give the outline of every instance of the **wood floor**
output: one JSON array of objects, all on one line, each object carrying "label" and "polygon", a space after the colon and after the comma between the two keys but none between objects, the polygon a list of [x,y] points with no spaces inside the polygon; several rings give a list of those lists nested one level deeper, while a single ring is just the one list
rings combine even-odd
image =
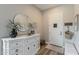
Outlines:
[{"label": "wood floor", "polygon": [[60,47],[52,45],[43,45],[43,47],[42,45],[40,49],[37,54],[38,55],[64,55],[63,50],[64,52],[64,49]]}]

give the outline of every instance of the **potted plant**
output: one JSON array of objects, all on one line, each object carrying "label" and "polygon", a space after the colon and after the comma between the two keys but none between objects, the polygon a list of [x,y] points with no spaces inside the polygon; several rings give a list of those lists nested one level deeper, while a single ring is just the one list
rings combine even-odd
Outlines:
[{"label": "potted plant", "polygon": [[13,20],[9,20],[9,25],[8,26],[11,30],[9,34],[11,38],[13,38],[17,36],[17,32],[18,32],[20,27],[21,27],[19,23],[15,23],[14,20],[13,18]]}]

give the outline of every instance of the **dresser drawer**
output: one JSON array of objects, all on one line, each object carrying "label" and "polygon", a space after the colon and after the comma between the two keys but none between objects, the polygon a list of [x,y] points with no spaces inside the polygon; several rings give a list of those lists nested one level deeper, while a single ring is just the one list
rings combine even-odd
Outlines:
[{"label": "dresser drawer", "polygon": [[9,50],[9,54],[12,55],[23,55],[24,54],[23,49],[20,49],[16,48],[18,49],[13,49]]},{"label": "dresser drawer", "polygon": [[16,55],[24,55],[23,49],[18,49],[18,52],[17,50]]},{"label": "dresser drawer", "polygon": [[40,37],[33,37],[35,38],[30,38],[28,39],[28,43],[36,42],[40,42]]},{"label": "dresser drawer", "polygon": [[16,49],[11,49],[10,51],[9,49],[9,54],[12,55],[16,55],[16,51],[15,53]]},{"label": "dresser drawer", "polygon": [[10,40],[9,43],[9,48],[14,47],[16,47],[17,43],[18,45],[18,40]]},{"label": "dresser drawer", "polygon": [[12,40],[10,41],[9,42],[9,49],[21,48],[23,48],[23,43],[24,45],[23,40]]}]

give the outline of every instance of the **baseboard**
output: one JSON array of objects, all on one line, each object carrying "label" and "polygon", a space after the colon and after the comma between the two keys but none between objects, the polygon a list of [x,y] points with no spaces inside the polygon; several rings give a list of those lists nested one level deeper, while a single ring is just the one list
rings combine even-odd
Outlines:
[{"label": "baseboard", "polygon": [[[49,42],[44,42],[48,45],[51,45]],[[66,46],[62,45],[64,46],[58,46],[64,48]],[[53,45],[55,44],[51,44]],[[56,44],[56,46],[57,46],[57,45]]]}]

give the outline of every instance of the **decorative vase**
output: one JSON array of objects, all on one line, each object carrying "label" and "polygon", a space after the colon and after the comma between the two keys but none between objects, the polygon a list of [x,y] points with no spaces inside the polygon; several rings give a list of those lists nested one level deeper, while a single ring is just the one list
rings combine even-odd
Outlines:
[{"label": "decorative vase", "polygon": [[16,29],[12,29],[11,33],[10,31],[10,36],[11,38],[15,38],[17,36],[17,32]]}]

